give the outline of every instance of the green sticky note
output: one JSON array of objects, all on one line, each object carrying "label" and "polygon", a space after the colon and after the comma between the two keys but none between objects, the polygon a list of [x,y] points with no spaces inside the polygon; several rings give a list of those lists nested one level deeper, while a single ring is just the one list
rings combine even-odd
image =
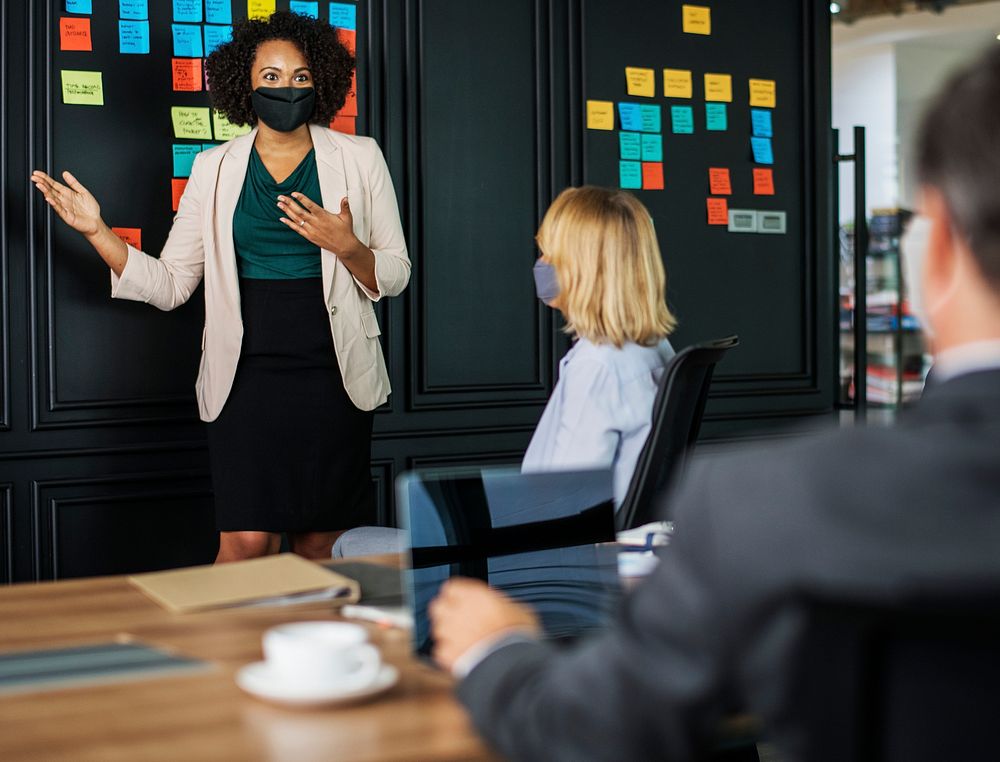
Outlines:
[{"label": "green sticky note", "polygon": [[66,104],[100,106],[104,105],[103,81],[101,72],[87,71],[61,70],[61,78],[63,102]]},{"label": "green sticky note", "polygon": [[620,158],[630,160],[639,160],[641,157],[641,150],[640,135],[636,132],[619,132],[620,148]]},{"label": "green sticky note", "polygon": [[641,127],[641,132],[650,132],[657,133],[661,131],[661,110],[659,105],[640,105],[639,109],[640,113]]},{"label": "green sticky note", "polygon": [[192,139],[212,139],[210,108],[204,107],[194,107],[172,106],[171,111],[174,133],[175,138]]},{"label": "green sticky note", "polygon": [[727,107],[725,103],[718,103],[712,102],[706,104],[706,129],[710,131],[724,131],[728,129],[727,116]]},{"label": "green sticky note", "polygon": [[659,162],[663,161],[662,141],[662,136],[658,134],[643,134],[641,141],[641,159],[645,162]]},{"label": "green sticky note", "polygon": [[[214,139],[218,141],[227,141],[239,136],[249,133],[252,128],[248,125],[236,125],[230,122],[218,111],[213,111],[214,133],[215,131]],[[209,135],[207,137],[211,138],[213,136]]]},{"label": "green sticky note", "polygon": [[619,161],[620,181],[620,187],[626,189],[642,189],[642,167],[641,162],[635,161]]},{"label": "green sticky note", "polygon": [[694,132],[694,120],[692,107],[688,106],[671,106],[672,129],[675,134],[690,134]]}]

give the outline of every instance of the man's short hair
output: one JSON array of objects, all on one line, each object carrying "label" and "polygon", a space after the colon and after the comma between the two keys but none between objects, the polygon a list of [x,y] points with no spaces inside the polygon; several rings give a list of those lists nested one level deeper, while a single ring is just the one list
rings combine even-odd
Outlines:
[{"label": "man's short hair", "polygon": [[956,73],[933,100],[922,121],[917,144],[917,170],[921,184],[935,188],[942,193],[956,230],[967,242],[985,277],[996,291],[1000,292],[1000,45],[994,44],[987,52]]}]

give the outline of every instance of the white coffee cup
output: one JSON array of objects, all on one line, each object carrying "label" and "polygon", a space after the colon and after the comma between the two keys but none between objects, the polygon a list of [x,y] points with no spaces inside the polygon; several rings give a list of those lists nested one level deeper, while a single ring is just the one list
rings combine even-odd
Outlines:
[{"label": "white coffee cup", "polygon": [[366,630],[359,625],[341,622],[297,622],[271,628],[263,634],[263,652],[268,665],[278,679],[306,686],[321,686],[349,688],[365,686],[374,680],[382,666],[379,650],[369,642]]}]

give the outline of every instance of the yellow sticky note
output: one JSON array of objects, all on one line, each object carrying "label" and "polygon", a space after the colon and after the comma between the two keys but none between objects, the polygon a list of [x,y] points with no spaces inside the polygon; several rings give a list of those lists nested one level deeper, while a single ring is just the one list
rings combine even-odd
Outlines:
[{"label": "yellow sticky note", "polygon": [[104,105],[102,72],[89,71],[61,70],[61,75],[63,103],[67,104],[99,106]]},{"label": "yellow sticky note", "polygon": [[252,128],[248,125],[236,125],[230,122],[217,110],[213,110],[213,118],[215,138],[216,141],[227,141],[239,136],[249,133]]},{"label": "yellow sticky note", "polygon": [[711,35],[711,8],[704,6],[688,5],[682,5],[683,33],[707,35]]},{"label": "yellow sticky note", "polygon": [[172,106],[171,111],[174,133],[175,138],[212,140],[210,109],[206,107],[188,107]]},{"label": "yellow sticky note", "polygon": [[247,5],[247,13],[248,19],[267,19],[276,11],[276,4],[275,0],[248,0]]},{"label": "yellow sticky note", "polygon": [[601,130],[614,130],[614,102],[591,100],[587,100],[587,128]]},{"label": "yellow sticky note", "polygon": [[627,92],[631,96],[655,97],[655,73],[653,69],[630,67],[626,67]]},{"label": "yellow sticky note", "polygon": [[692,75],[691,70],[663,69],[664,97],[681,98],[692,98]]},{"label": "yellow sticky note", "polygon": [[774,80],[754,79],[749,79],[749,86],[750,106],[776,108],[776,84]]},{"label": "yellow sticky note", "polygon": [[705,101],[732,102],[732,77],[728,74],[704,74],[705,92]]}]

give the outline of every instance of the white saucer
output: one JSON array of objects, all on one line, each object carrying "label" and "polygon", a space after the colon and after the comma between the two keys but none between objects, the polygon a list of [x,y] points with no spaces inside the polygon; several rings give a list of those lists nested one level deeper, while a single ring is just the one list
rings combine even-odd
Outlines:
[{"label": "white saucer", "polygon": [[246,665],[238,670],[235,677],[237,685],[246,692],[264,700],[291,706],[310,707],[354,702],[369,698],[385,691],[395,685],[399,678],[399,672],[393,665],[383,664],[374,680],[363,686],[352,685],[348,687],[334,685],[310,686],[288,681],[277,677],[265,660]]}]

